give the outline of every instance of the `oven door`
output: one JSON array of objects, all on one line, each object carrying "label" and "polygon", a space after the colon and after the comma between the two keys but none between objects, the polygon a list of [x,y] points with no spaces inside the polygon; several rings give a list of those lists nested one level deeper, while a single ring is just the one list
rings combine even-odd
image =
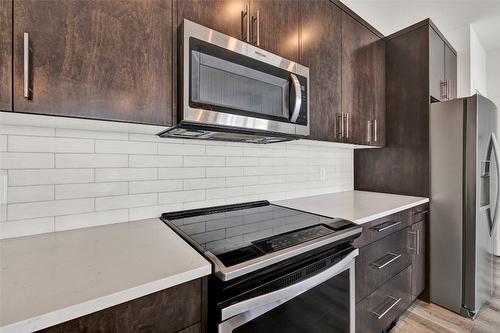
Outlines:
[{"label": "oven door", "polygon": [[222,309],[222,321],[218,326],[218,333],[269,332],[306,332],[310,333],[331,332],[355,332],[354,258],[359,252],[355,249],[339,262],[325,270],[307,279],[285,288],[274,291],[227,307]]},{"label": "oven door", "polygon": [[181,121],[206,125],[298,135],[309,135],[308,116],[308,80],[309,70],[305,67],[215,31],[185,20],[183,24],[184,35],[182,48],[183,52],[183,108]]}]

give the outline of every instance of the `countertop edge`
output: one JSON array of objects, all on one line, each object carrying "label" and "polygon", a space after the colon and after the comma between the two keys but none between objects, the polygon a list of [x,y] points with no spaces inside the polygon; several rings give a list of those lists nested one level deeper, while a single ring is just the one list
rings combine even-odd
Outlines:
[{"label": "countertop edge", "polygon": [[18,333],[31,332],[49,327],[89,314],[132,300],[166,289],[212,274],[212,267],[208,261],[206,265],[162,279],[153,281],[128,289],[73,305],[51,312],[0,327],[0,333]]},{"label": "countertop edge", "polygon": [[361,225],[368,222],[402,211],[430,202],[428,198],[423,198],[423,199],[416,201],[412,203],[401,206],[375,214],[371,215],[358,219],[354,220],[353,222],[359,225]]}]

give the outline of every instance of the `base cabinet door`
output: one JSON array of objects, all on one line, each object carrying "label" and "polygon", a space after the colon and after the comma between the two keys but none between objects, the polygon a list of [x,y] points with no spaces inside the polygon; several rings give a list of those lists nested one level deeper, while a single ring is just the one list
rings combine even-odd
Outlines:
[{"label": "base cabinet door", "polygon": [[113,0],[101,1],[55,0],[49,1],[27,0],[15,0],[14,5],[14,110],[22,112],[80,117],[163,125],[170,125],[172,120],[172,0]]},{"label": "base cabinet door", "polygon": [[201,299],[205,297],[205,292],[201,284],[205,283],[203,279],[198,279],[148,295],[78,318],[38,331],[40,333],[79,333],[84,332],[103,333],[161,332],[166,333],[183,332],[188,333],[203,332],[202,312],[207,310],[202,308],[204,303]]},{"label": "base cabinet door", "polygon": [[425,281],[426,267],[425,258],[426,254],[425,237],[425,219],[412,225],[410,232],[409,243],[410,243],[409,247],[412,253],[412,268],[411,272],[412,288],[412,300],[414,300],[421,294],[425,287]]},{"label": "base cabinet door", "polygon": [[12,111],[12,2],[11,0],[0,0],[0,111]]}]

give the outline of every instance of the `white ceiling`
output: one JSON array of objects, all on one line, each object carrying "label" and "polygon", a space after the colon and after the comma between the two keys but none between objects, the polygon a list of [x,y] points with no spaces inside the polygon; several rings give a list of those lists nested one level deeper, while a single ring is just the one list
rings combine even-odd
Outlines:
[{"label": "white ceiling", "polygon": [[342,0],[346,5],[384,34],[388,35],[412,24],[427,18],[431,19],[443,33],[446,37],[446,32],[471,24],[487,51],[500,49],[500,0],[439,0],[435,1],[421,0]]}]

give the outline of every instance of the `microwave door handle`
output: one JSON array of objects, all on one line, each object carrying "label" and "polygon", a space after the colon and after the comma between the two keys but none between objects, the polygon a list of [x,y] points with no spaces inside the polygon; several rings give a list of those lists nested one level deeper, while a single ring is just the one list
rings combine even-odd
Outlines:
[{"label": "microwave door handle", "polygon": [[271,305],[279,305],[305,292],[326,281],[349,268],[355,257],[359,254],[359,249],[353,249],[347,256],[331,267],[309,278],[287,287],[237,303],[229,306],[221,310],[221,319],[224,320],[239,315],[245,315],[246,312],[255,311],[260,308],[267,307]]},{"label": "microwave door handle", "polygon": [[302,94],[299,80],[295,74],[291,73],[290,76],[293,88],[295,93],[295,97],[294,101],[289,104],[293,104],[293,111],[290,120],[293,124],[294,123],[296,122],[300,112],[302,98]]}]

